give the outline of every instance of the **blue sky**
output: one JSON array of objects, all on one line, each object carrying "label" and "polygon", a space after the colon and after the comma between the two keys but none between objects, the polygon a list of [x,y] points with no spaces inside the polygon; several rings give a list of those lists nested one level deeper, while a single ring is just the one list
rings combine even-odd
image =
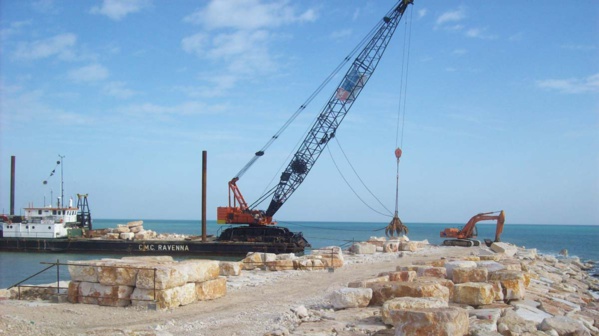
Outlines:
[{"label": "blue sky", "polygon": [[[60,193],[60,175],[55,175],[43,186],[60,154],[64,156],[65,194],[89,193],[90,208],[96,218],[165,219],[199,219],[201,214],[201,151],[208,150],[208,219],[216,218],[216,207],[228,204],[227,184],[393,5],[394,1],[241,0],[221,1],[108,0],[84,1],[0,1],[1,50],[0,55],[0,209],[9,212],[10,155],[17,156],[17,209],[32,202],[37,205]],[[396,129],[405,29],[411,29],[406,100],[402,159],[400,165],[399,214],[404,222],[466,222],[474,213],[505,209],[508,223],[557,224],[599,224],[599,6],[596,1],[416,1],[404,17],[381,63],[337,132],[337,139],[359,176],[388,209],[394,210]],[[370,210],[354,194],[334,167],[333,158],[354,190],[373,208],[386,213],[359,182],[335,141],[331,142],[305,181],[274,217],[283,221],[363,221],[386,222],[390,219]],[[272,183],[340,80],[338,76],[237,184],[250,204]]]}]

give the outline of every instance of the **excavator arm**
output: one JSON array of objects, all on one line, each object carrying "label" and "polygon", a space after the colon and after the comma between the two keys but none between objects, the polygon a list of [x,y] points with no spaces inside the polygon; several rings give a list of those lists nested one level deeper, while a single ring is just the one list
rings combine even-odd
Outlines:
[{"label": "excavator arm", "polygon": [[440,237],[445,238],[453,238],[453,239],[444,241],[444,245],[465,246],[472,246],[472,244],[477,245],[478,242],[474,243],[471,239],[476,238],[476,224],[481,221],[488,220],[496,220],[495,242],[499,242],[501,234],[503,231],[505,220],[505,214],[503,210],[496,212],[480,213],[472,217],[462,229],[454,228],[447,228],[440,233]]}]

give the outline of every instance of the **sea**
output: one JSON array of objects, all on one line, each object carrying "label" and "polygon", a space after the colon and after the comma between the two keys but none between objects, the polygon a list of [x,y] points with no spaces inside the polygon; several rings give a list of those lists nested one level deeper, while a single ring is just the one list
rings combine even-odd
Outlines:
[{"label": "sea", "polygon": [[[588,272],[599,277],[599,225],[580,225],[506,224],[500,241],[511,243],[521,247],[536,248],[539,253],[558,256],[563,249],[567,250],[570,257],[578,257],[583,261],[596,261],[595,268]],[[0,288],[7,288],[28,278],[23,284],[35,285],[53,283],[70,279],[67,266],[54,267],[35,276],[35,274],[50,266],[48,263],[64,263],[75,260],[88,260],[102,258],[117,258],[123,255],[102,254],[34,253],[16,252],[0,252]],[[353,242],[364,241],[373,236],[380,237],[385,235],[384,229],[387,223],[364,222],[313,222],[279,221],[279,226],[284,226],[295,232],[302,232],[314,249],[329,246],[349,247]],[[201,222],[197,220],[143,220],[144,229],[164,233],[191,235],[201,235]],[[428,240],[431,244],[440,245],[444,239],[439,237],[442,230],[449,227],[459,227],[464,224],[420,223],[405,223],[409,230],[407,235],[410,240]],[[122,219],[94,219],[93,229],[114,228],[119,224],[125,224],[132,220]],[[495,239],[495,224],[478,223],[478,240]],[[228,226],[218,224],[214,221],[207,221],[207,234],[217,236]],[[198,255],[192,258],[203,258]],[[305,253],[311,253],[308,248]]]}]

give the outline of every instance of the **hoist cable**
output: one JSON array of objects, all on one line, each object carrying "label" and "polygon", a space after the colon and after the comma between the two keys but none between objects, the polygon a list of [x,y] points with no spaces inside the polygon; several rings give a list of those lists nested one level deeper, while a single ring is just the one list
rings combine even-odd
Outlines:
[{"label": "hoist cable", "polygon": [[[328,146],[326,147],[332,160],[332,161],[338,172],[347,185],[357,198],[366,206],[373,211],[384,216],[391,217],[393,216],[386,214],[385,214],[377,210],[372,207],[362,199],[350,184],[345,177],[339,168],[331,152],[329,147]],[[388,212],[389,210],[385,208]]]},{"label": "hoist cable", "polygon": [[347,162],[358,179],[361,182],[364,187],[377,202],[386,210],[391,214],[391,212],[378,198],[368,187],[362,179],[350,161],[342,147],[338,139],[338,137],[335,137],[335,140],[341,151]]},{"label": "hoist cable", "polygon": [[325,79],[317,88],[283,125],[254,156],[237,174],[235,178],[239,179],[265,152],[272,144],[287,128],[297,117],[328,84],[338,73],[365,44],[372,39],[372,37],[379,28],[382,23],[378,23],[359,43],[340,63]]}]

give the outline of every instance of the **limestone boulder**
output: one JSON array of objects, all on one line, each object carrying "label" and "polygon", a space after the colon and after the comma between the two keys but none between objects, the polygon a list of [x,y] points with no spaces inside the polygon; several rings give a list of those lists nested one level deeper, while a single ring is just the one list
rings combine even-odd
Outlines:
[{"label": "limestone boulder", "polygon": [[90,304],[96,304],[104,306],[123,307],[127,306],[131,304],[131,296],[134,288],[130,286],[106,286],[98,283],[80,282],[78,288],[77,294],[79,303]]},{"label": "limestone boulder", "polygon": [[446,275],[448,279],[453,279],[453,270],[457,268],[473,268],[477,267],[477,266],[476,262],[472,261],[457,260],[455,261],[449,261],[445,262],[444,266],[446,269]]},{"label": "limestone boulder", "polygon": [[154,234],[155,235],[152,231],[148,231],[142,230],[136,233],[135,232],[134,239],[137,240],[147,240],[153,238]]},{"label": "limestone boulder", "polygon": [[364,288],[368,287],[373,284],[380,283],[388,282],[390,280],[388,275],[383,275],[385,276],[381,276],[374,278],[358,281],[349,282],[347,286],[350,288]]},{"label": "limestone boulder", "polygon": [[478,267],[474,268],[457,268],[453,270],[452,275],[452,279],[455,284],[471,282],[486,282],[488,277],[488,270],[485,268],[481,268]]},{"label": "limestone boulder", "polygon": [[301,270],[321,270],[325,268],[324,264],[323,264],[322,260],[318,259],[311,259],[303,258],[296,261],[296,269]]},{"label": "limestone boulder", "polygon": [[162,290],[181,286],[188,282],[187,266],[182,267],[175,263],[169,264],[155,264],[152,268],[144,269],[139,269],[136,280],[136,288],[145,289],[155,289]]},{"label": "limestone boulder", "polygon": [[518,247],[512,244],[501,242],[494,242],[490,247],[491,250],[497,253],[501,253],[508,257],[513,257],[518,251]]},{"label": "limestone boulder", "polygon": [[433,297],[442,299],[448,302],[449,296],[449,289],[441,284],[435,283],[409,282],[389,282],[385,283],[377,283],[370,286],[373,292],[372,298],[369,305],[374,306],[381,306],[388,300],[398,297]]},{"label": "limestone boulder", "polygon": [[227,291],[226,284],[226,277],[218,277],[218,278],[198,283],[195,283],[195,289],[196,297],[198,301],[212,300],[225,296]]},{"label": "limestone boulder", "polygon": [[242,267],[242,263],[240,262],[236,262],[220,261],[219,264],[220,269],[219,274],[222,276],[237,276],[241,275]]},{"label": "limestone boulder", "polygon": [[103,263],[98,260],[82,260],[80,261],[68,261],[68,270],[72,281],[87,282],[98,282],[97,267]]},{"label": "limestone boulder", "polygon": [[497,323],[498,331],[503,335],[527,335],[527,333],[533,334],[537,332],[537,323],[524,319],[516,314],[516,312],[512,310],[506,310],[499,319]]},{"label": "limestone boulder", "polygon": [[486,260],[488,261],[481,261],[476,263],[476,267],[486,268],[490,274],[491,271],[492,272],[503,270],[506,268],[504,265],[498,262],[494,261]]},{"label": "limestone boulder", "polygon": [[283,254],[277,254],[276,256],[276,260],[296,260],[299,258],[293,253],[285,253]]},{"label": "limestone boulder", "polygon": [[119,238],[119,239],[126,240],[131,240],[135,237],[135,233],[131,232],[124,232],[126,233],[120,233]]},{"label": "limestone boulder", "polygon": [[127,263],[126,261],[118,260],[105,260],[97,269],[98,283],[109,286],[135,286],[138,272],[139,272],[139,265],[136,263]]},{"label": "limestone boulder", "polygon": [[415,252],[419,250],[420,248],[420,246],[418,242],[412,241],[402,241],[400,245],[399,246],[399,250],[402,251],[406,251]]},{"label": "limestone boulder", "polygon": [[332,292],[329,296],[329,300],[333,306],[334,309],[342,309],[363,307],[367,307],[372,297],[373,290],[369,288],[342,288]]},{"label": "limestone boulder", "polygon": [[383,247],[383,252],[388,253],[398,252],[400,244],[399,241],[388,241],[387,243],[386,241]]},{"label": "limestone boulder", "polygon": [[390,272],[388,275],[389,281],[413,281],[417,278],[417,273],[414,271],[398,271],[394,272]]},{"label": "limestone boulder", "polygon": [[187,282],[201,282],[216,279],[220,273],[220,269],[219,262],[214,260],[191,259],[179,262],[177,266],[181,272],[187,274]]},{"label": "limestone boulder", "polygon": [[395,326],[396,331],[396,335],[401,335],[422,336],[426,335],[449,336],[461,336],[468,335],[469,329],[469,323],[468,314],[465,309],[457,307],[444,307],[442,308],[427,308],[415,310],[400,310],[396,311],[395,316],[397,322]]},{"label": "limestone boulder", "polygon": [[294,270],[295,268],[295,263],[297,263],[293,260],[288,259],[286,260],[280,260],[270,261],[266,262],[266,269],[270,271],[277,271]]},{"label": "limestone boulder", "polygon": [[372,243],[368,243],[358,242],[360,243],[355,243],[349,248],[350,252],[357,254],[375,254],[377,245],[371,244]]},{"label": "limestone boulder", "polygon": [[324,267],[328,267],[337,268],[342,267],[344,263],[344,259],[341,247],[335,246],[328,246],[318,249],[312,250],[312,254],[307,257],[313,259],[321,260],[324,266]]},{"label": "limestone boulder", "polygon": [[385,237],[370,237],[367,242],[368,243],[379,247],[383,247],[387,241],[387,238]]},{"label": "limestone boulder", "polygon": [[515,271],[501,270],[502,271],[492,272],[489,275],[489,280],[493,281],[495,280],[501,283],[504,300],[523,300],[526,292],[525,287],[525,277],[524,272]]},{"label": "limestone boulder", "polygon": [[569,317],[563,316],[557,316],[544,319],[540,324],[539,329],[544,331],[554,329],[560,336],[563,335],[592,336],[591,335],[590,331],[585,327],[583,323],[575,319]]},{"label": "limestone boulder", "polygon": [[247,270],[251,270],[257,268],[264,268],[267,261],[276,261],[276,254],[272,253],[249,252],[243,260],[241,261],[243,265],[243,269]]},{"label": "limestone boulder", "polygon": [[127,223],[126,226],[126,227],[130,228],[143,226],[143,221],[139,220],[141,221],[132,221]]},{"label": "limestone boulder", "polygon": [[79,286],[81,282],[77,281],[70,281],[67,290],[67,301],[74,304],[79,303]]},{"label": "limestone boulder", "polygon": [[533,306],[524,304],[515,304],[515,310],[516,314],[525,320],[532,321],[538,324],[541,323],[544,319],[549,318],[554,316],[545,312]]},{"label": "limestone boulder", "polygon": [[381,309],[381,316],[384,324],[395,326],[398,322],[395,317],[395,312],[399,310],[410,310],[426,308],[435,308],[448,307],[447,301],[439,298],[425,297],[421,298],[409,297],[402,297],[389,300],[384,303]]},{"label": "limestone boulder", "polygon": [[130,229],[125,225],[119,224],[115,230],[113,231],[116,233],[120,233],[118,234],[125,233],[129,233],[130,231]]},{"label": "limestone boulder", "polygon": [[195,293],[195,283],[186,283],[181,286],[173,287],[166,289],[155,290],[136,287],[131,295],[131,302],[132,306],[141,307],[150,307],[154,304],[157,309],[170,309],[175,308],[183,304],[188,304],[195,301],[196,296]]},{"label": "limestone boulder", "polygon": [[139,225],[141,226],[137,226],[131,227],[129,228],[131,233],[137,234],[138,233],[143,232],[145,231],[143,227],[143,226]]},{"label": "limestone boulder", "polygon": [[495,297],[492,285],[484,283],[472,282],[465,283],[461,283],[454,286],[452,301],[458,303],[470,305],[475,307],[492,303]]}]

